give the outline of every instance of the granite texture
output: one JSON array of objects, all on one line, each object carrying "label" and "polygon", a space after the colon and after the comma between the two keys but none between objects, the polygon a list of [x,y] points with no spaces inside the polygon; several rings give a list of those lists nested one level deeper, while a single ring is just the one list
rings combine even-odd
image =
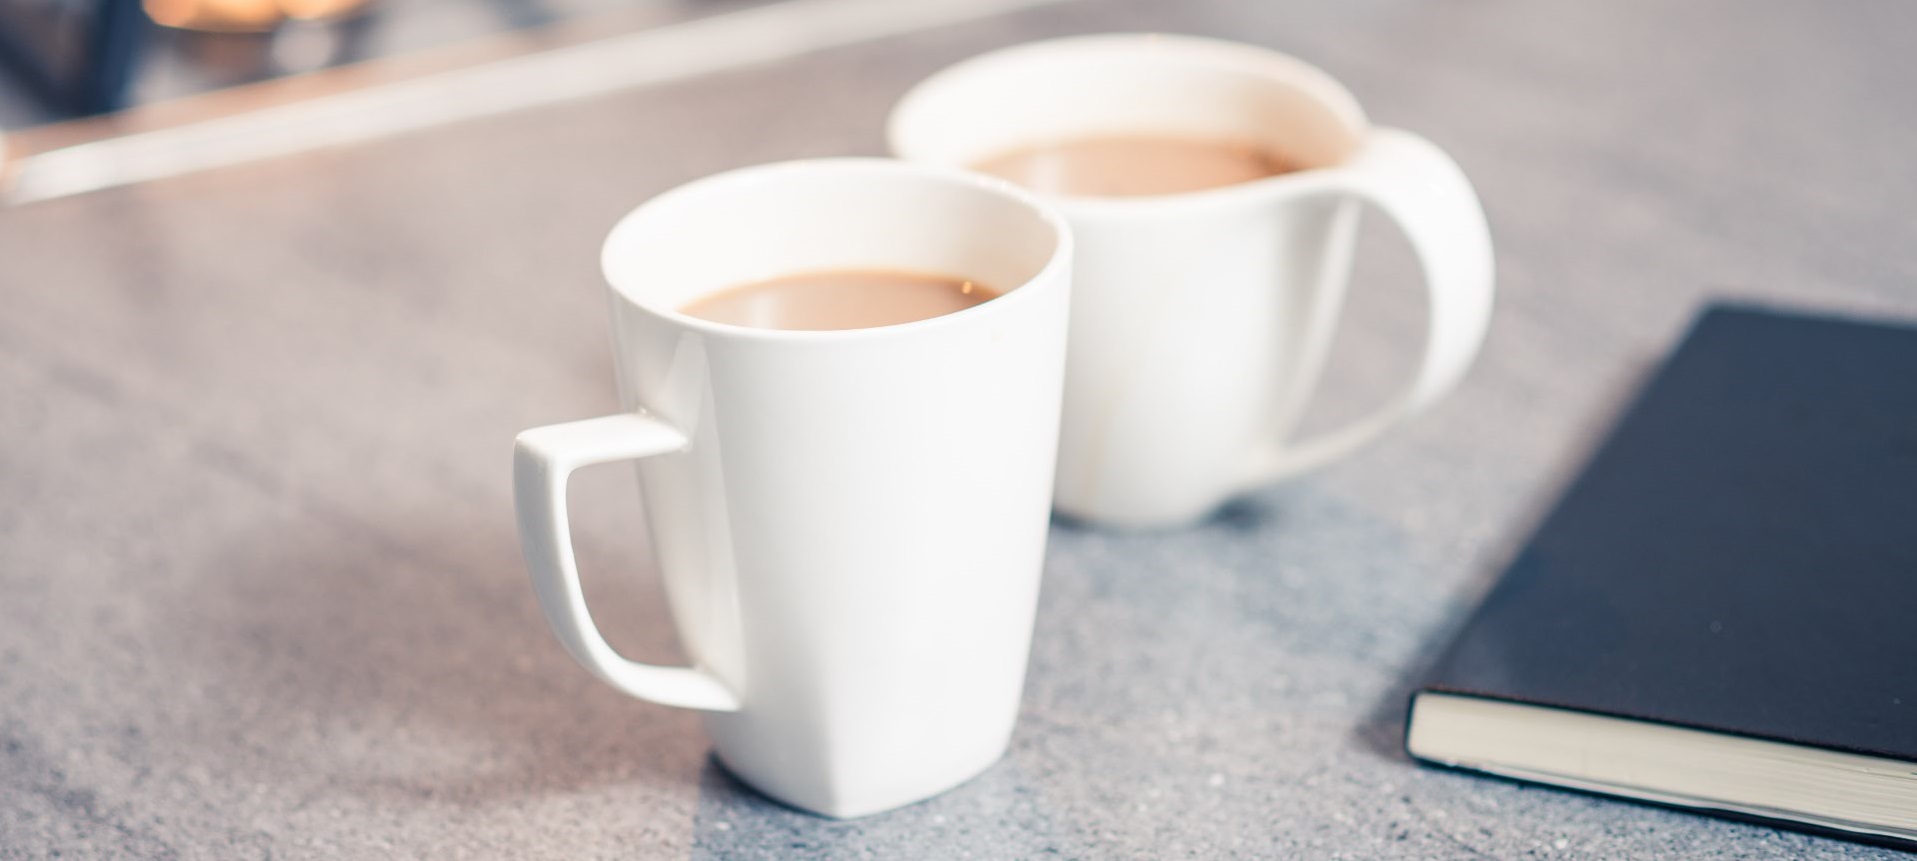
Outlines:
[{"label": "granite texture", "polygon": [[[1917,318],[1917,113],[1895,103],[1917,89],[1916,7],[1894,0],[1841,3],[1516,0],[1241,3],[1086,0],[707,78],[360,146],[0,211],[0,858],[180,858],[1815,858],[1891,857],[1881,849],[1413,767],[1397,749],[1406,689],[1698,305],[1712,295]],[[756,161],[877,150],[885,107],[918,77],[975,51],[1050,34],[1148,28],[1228,36],[1294,52],[1348,81],[1377,121],[1420,131],[1455,153],[1484,196],[1499,249],[1501,303],[1481,363],[1451,399],[1392,439],[1315,476],[1241,501],[1200,527],[1145,536],[1055,528],[1025,710],[1010,756],[980,779],[932,802],[853,823],[829,822],[767,803],[713,768],[693,715],[623,699],[573,665],[544,629],[522,571],[509,509],[508,439],[520,428],[614,409],[595,248],[616,216],[643,198],[700,174]],[[616,644],[638,658],[672,660],[677,650],[649,568],[627,470],[584,472],[574,495],[587,587]],[[1403,241],[1372,219],[1321,420],[1373,404],[1410,364],[1423,313]]]}]

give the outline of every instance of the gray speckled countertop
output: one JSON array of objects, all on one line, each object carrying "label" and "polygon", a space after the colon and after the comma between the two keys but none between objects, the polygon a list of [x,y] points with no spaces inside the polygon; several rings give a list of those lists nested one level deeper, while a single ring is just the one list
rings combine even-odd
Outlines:
[{"label": "gray speckled countertop", "polygon": [[[1915,6],[1896,0],[1837,3],[1519,0],[1304,2],[1083,0],[719,75],[368,144],[0,211],[0,858],[1592,858],[1866,858],[1886,850],[1413,767],[1398,750],[1404,692],[1614,415],[1619,402],[1708,296],[1917,317],[1917,110]],[[646,196],[712,170],[784,157],[877,152],[885,107],[923,74],[980,50],[1049,34],[1150,28],[1227,36],[1295,52],[1348,81],[1378,122],[1419,130],[1452,151],[1479,185],[1500,248],[1501,306],[1480,364],[1454,397],[1391,440],[1314,477],[1243,500],[1200,528],[1147,536],[1055,529],[1025,711],[1009,757],[979,780],[931,802],[853,823],[820,820],[763,802],[710,766],[694,715],[623,699],[570,663],[543,627],[520,564],[509,504],[508,440],[518,428],[614,409],[595,248],[614,217]],[[628,471],[583,473],[575,496],[587,585],[617,645],[636,656],[669,661],[676,652],[636,522]],[[1407,250],[1373,219],[1324,411],[1329,420],[1362,409],[1408,367],[1421,322]]]}]

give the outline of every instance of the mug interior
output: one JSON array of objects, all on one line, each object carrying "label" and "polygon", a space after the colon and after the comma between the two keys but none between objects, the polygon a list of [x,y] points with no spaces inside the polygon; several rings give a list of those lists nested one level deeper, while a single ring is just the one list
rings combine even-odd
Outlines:
[{"label": "mug interior", "polygon": [[976,57],[934,75],[907,95],[893,112],[889,131],[894,152],[907,160],[965,168],[1000,154],[1025,147],[1093,137],[1118,136],[1210,137],[1260,142],[1303,169],[1330,167],[1343,162],[1357,147],[1367,123],[1352,95],[1322,71],[1290,57],[1255,47],[1195,37],[1152,35],[1110,35],[1070,38],[1024,45]]},{"label": "mug interior", "polygon": [[[682,186],[641,205],[616,226],[603,247],[602,262],[608,281],[617,292],[640,307],[691,326],[803,336],[827,336],[894,328],[812,331],[749,329],[687,317],[678,310],[693,301],[726,288],[788,275],[836,269],[886,269],[956,276],[984,284],[1009,297],[1060,258],[1067,230],[1030,197],[1006,183],[972,175],[880,159],[829,159],[775,164],[723,173]],[[991,308],[998,299],[945,317]]]}]

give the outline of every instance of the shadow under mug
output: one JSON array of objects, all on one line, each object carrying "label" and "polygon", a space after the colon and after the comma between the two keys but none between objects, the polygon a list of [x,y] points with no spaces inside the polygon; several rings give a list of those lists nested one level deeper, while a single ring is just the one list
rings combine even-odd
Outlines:
[{"label": "shadow under mug", "polygon": [[[1102,35],[1037,42],[975,57],[932,76],[907,94],[891,113],[888,138],[895,154],[914,163],[961,167],[1022,147],[1103,136],[1166,136],[1261,141],[1306,169],[1223,188],[1152,197],[1102,198],[1040,195],[1068,217],[1078,244],[1056,505],[1065,514],[1094,523],[1132,527],[1174,526],[1201,518],[1232,496],[1343,456],[1382,435],[1450,390],[1467,370],[1484,336],[1493,301],[1493,257],[1486,221],[1472,187],[1454,162],[1430,142],[1406,132],[1370,127],[1353,96],[1325,73],[1296,59],[1259,48],[1200,38],[1156,35]],[[1403,229],[1425,272],[1430,320],[1421,362],[1410,384],[1375,413],[1311,439],[1293,439],[1337,328],[1362,201],[1374,205]]]},{"label": "shadow under mug", "polygon": [[[974,175],[886,160],[836,159],[768,165],[705,178],[651,200],[619,222],[604,245],[623,413],[524,431],[515,449],[516,503],[523,546],[541,608],[562,645],[585,667],[621,691],[657,703],[703,710],[719,758],[734,774],[781,802],[838,818],[865,815],[927,798],[974,776],[1003,754],[1016,716],[1028,654],[1049,519],[1066,341],[1072,236],[1065,224],[1015,188]],[[692,667],[649,666],[620,657],[596,630],[580,589],[566,513],[566,478],[579,466],[637,460],[646,515],[672,615]],[[1006,291],[997,298],[957,312],[903,324],[855,330],[787,331],[724,325],[676,310],[716,290],[780,275],[842,268],[898,269],[961,275]]]}]

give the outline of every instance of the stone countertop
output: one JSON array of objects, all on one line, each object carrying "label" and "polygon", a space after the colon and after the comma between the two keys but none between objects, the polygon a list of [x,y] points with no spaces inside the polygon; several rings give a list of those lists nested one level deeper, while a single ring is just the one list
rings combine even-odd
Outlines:
[{"label": "stone countertop", "polygon": [[[1909,318],[1917,315],[1917,113],[1892,103],[1917,89],[1916,6],[1885,0],[1841,4],[1532,0],[1241,3],[1080,0],[756,67],[377,142],[0,211],[0,858],[1550,858],[1891,858],[1888,850],[1414,767],[1397,748],[1406,690],[1698,306],[1715,296]],[[766,803],[712,767],[694,715],[624,699],[572,664],[544,628],[525,578],[512,525],[508,441],[519,428],[614,410],[596,247],[615,217],[642,199],[695,176],[756,161],[879,150],[884,111],[917,78],[971,53],[1036,37],[1110,30],[1181,30],[1269,45],[1322,65],[1354,88],[1376,122],[1418,130],[1452,152],[1479,186],[1499,248],[1501,303],[1481,362],[1453,397],[1392,439],[1313,477],[1251,497],[1192,530],[1142,535],[1055,528],[1023,719],[1008,758],[977,781],[925,804],[855,822],[830,822]],[[673,660],[676,649],[636,523],[629,470],[582,473],[575,496],[586,585],[616,644],[634,657]],[[1320,418],[1333,421],[1376,401],[1409,366],[1422,322],[1408,249],[1374,217]]]}]

